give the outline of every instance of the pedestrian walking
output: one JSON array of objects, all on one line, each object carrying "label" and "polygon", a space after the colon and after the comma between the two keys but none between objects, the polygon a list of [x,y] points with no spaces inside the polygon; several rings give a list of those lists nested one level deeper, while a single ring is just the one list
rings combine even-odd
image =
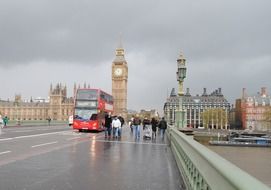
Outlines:
[{"label": "pedestrian walking", "polygon": [[4,126],[5,127],[6,127],[9,120],[9,119],[6,115],[3,120]]},{"label": "pedestrian walking", "polygon": [[143,130],[145,130],[146,126],[146,125],[150,125],[150,120],[146,117],[144,118],[142,124],[143,122]]},{"label": "pedestrian walking", "polygon": [[151,119],[152,131],[152,138],[156,138],[156,135],[158,122],[154,117]]},{"label": "pedestrian walking", "polygon": [[105,114],[105,138],[109,137],[110,139],[111,135],[112,125],[112,121],[111,112],[107,113],[109,114]]},{"label": "pedestrian walking", "polygon": [[51,123],[51,119],[49,115],[47,119],[48,123],[48,125],[49,127]]},{"label": "pedestrian walking", "polygon": [[133,126],[134,116],[131,116],[133,117],[129,120],[128,124],[130,128],[131,132],[132,135],[133,133]]},{"label": "pedestrian walking", "polygon": [[113,131],[113,136],[116,138],[118,138],[119,129],[121,128],[121,123],[117,116],[116,115],[113,119],[112,123]]},{"label": "pedestrian walking", "polygon": [[161,138],[164,138],[164,135],[167,128],[167,123],[164,118],[163,116],[161,121],[160,121],[158,126],[159,126],[161,134]]},{"label": "pedestrian walking", "polygon": [[4,127],[2,115],[0,113],[0,125],[1,129]]},{"label": "pedestrian walking", "polygon": [[141,118],[140,120],[139,115],[136,115],[133,121],[134,130],[135,134],[135,139],[139,139],[140,137],[140,132]]},{"label": "pedestrian walking", "polygon": [[125,122],[124,118],[121,116],[121,113],[118,117],[119,121],[120,119],[121,125],[121,126],[118,130],[118,136],[121,137],[122,132],[122,128]]}]

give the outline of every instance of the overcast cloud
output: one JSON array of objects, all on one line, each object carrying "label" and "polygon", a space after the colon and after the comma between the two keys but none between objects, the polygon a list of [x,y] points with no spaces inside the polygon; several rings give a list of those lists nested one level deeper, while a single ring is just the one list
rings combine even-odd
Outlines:
[{"label": "overcast cloud", "polygon": [[140,0],[134,1],[128,0],[13,0],[0,0],[0,78],[1,84],[0,99],[13,99],[15,93],[20,93],[25,100],[36,96],[46,97],[51,83],[55,84],[59,82],[66,84],[71,97],[74,83],[88,83],[92,86],[111,92],[111,68],[119,38],[121,32],[125,56],[129,67],[128,90],[128,108],[137,110],[155,108],[161,111],[167,96],[173,87],[177,88],[176,73],[178,54],[182,51],[187,60],[187,77],[185,81],[185,88],[189,87],[193,95],[202,94],[202,88],[206,87],[209,93],[221,86],[225,97],[232,103],[241,95],[242,88],[246,87],[250,93],[256,93],[261,87],[266,86],[271,93],[270,79],[271,63],[271,21],[270,0],[207,0],[203,1],[193,0]]}]

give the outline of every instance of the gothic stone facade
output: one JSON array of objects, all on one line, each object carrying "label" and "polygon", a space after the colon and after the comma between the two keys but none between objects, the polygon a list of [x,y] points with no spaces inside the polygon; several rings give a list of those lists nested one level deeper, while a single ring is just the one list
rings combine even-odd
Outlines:
[{"label": "gothic stone facade", "polygon": [[53,89],[51,84],[49,95],[49,101],[44,100],[34,101],[32,99],[29,101],[22,101],[21,96],[16,94],[14,101],[8,101],[0,100],[0,114],[8,116],[11,121],[14,120],[45,120],[50,117],[52,120],[63,121],[67,121],[69,116],[72,115],[73,111],[74,102],[73,97],[67,98],[67,90],[66,86],[62,86],[61,84],[57,84],[55,88]]},{"label": "gothic stone facade", "polygon": [[116,56],[112,64],[112,94],[114,102],[114,115],[119,115],[121,114],[126,121],[127,117],[127,92],[128,72],[128,68],[127,63],[124,56],[124,49],[120,46],[116,50]]}]

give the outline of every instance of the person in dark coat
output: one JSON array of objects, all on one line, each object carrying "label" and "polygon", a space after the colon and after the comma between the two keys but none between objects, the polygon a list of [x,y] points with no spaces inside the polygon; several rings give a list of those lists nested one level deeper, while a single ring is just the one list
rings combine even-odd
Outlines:
[{"label": "person in dark coat", "polygon": [[154,117],[151,119],[152,131],[152,138],[156,138],[156,134],[158,122]]},{"label": "person in dark coat", "polygon": [[105,114],[105,138],[110,137],[111,136],[111,132],[112,126],[111,127],[112,121],[112,117],[110,112],[107,114]]},{"label": "person in dark coat", "polygon": [[146,128],[146,125],[150,125],[151,122],[150,121],[146,116],[143,120],[143,130],[147,129]]},{"label": "person in dark coat", "polygon": [[133,122],[134,129],[135,135],[135,139],[137,139],[137,141],[140,137],[140,131],[141,119],[140,119],[138,114],[137,114],[134,119]]},{"label": "person in dark coat", "polygon": [[167,128],[167,123],[164,118],[163,116],[162,119],[159,123],[159,127],[161,132],[161,138],[164,138],[164,134]]},{"label": "person in dark coat", "polygon": [[121,127],[118,131],[118,136],[121,137],[122,129],[123,126],[125,122],[123,116],[122,118],[121,113],[118,117],[118,119],[119,119],[121,123]]}]

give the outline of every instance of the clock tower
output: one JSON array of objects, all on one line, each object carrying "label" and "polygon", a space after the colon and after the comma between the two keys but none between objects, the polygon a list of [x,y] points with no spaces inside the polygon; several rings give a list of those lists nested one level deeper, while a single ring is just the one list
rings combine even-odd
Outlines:
[{"label": "clock tower", "polygon": [[127,90],[128,72],[128,68],[127,63],[124,56],[124,50],[121,44],[121,42],[115,52],[116,56],[113,62],[112,63],[112,94],[114,102],[114,115],[118,115],[121,114],[124,119],[127,119]]}]

